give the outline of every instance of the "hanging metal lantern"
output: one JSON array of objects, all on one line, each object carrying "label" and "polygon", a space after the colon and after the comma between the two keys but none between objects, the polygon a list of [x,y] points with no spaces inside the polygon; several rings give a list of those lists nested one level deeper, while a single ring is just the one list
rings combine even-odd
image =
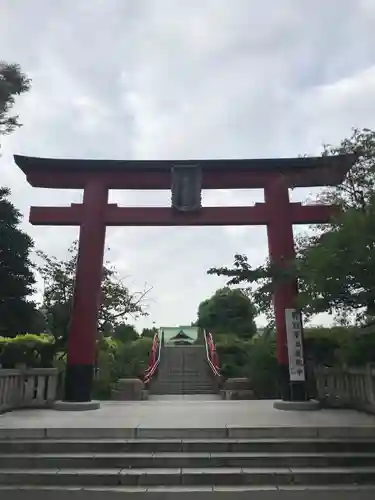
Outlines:
[{"label": "hanging metal lantern", "polygon": [[173,166],[171,170],[171,178],[172,208],[182,212],[198,211],[201,207],[202,173],[200,165],[179,165],[177,166]]}]

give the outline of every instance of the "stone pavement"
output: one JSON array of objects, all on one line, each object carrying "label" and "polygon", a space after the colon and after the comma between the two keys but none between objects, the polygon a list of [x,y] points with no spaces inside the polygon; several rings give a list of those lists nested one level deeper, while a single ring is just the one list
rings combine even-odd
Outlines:
[{"label": "stone pavement", "polygon": [[371,429],[375,430],[375,416],[348,410],[327,409],[308,412],[281,411],[273,409],[273,401],[268,400],[246,401],[229,401],[194,398],[184,399],[174,398],[172,399],[125,402],[103,402],[100,410],[77,412],[60,412],[53,410],[44,410],[32,409],[16,411],[0,415],[0,438],[8,432],[20,433],[25,438],[27,430],[34,431],[34,435],[44,429],[60,430],[75,429],[84,432],[90,429],[134,429],[160,433],[162,429],[197,429],[214,429],[220,434],[219,430],[242,428],[264,430],[287,428],[295,428],[304,429],[308,438],[310,429],[324,429],[333,436],[337,431],[338,435],[346,434],[345,428],[357,428],[357,436],[361,429],[367,432]]},{"label": "stone pavement", "polygon": [[124,492],[112,490],[88,489],[75,488],[60,490],[51,488],[32,490],[28,489],[10,490],[3,489],[0,493],[0,498],[5,500],[11,496],[12,500],[119,500],[125,498],[129,500],[205,500],[213,498],[217,500],[315,500],[318,494],[320,500],[373,500],[375,493],[374,488],[368,487],[355,486],[351,488],[343,489],[327,487],[298,488],[288,487],[278,489],[270,487],[257,487],[252,490],[236,492],[231,488],[208,492],[196,491],[182,491],[178,488],[165,491],[161,488],[152,493],[146,492]]},{"label": "stone pavement", "polygon": [[[191,396],[187,399],[183,397],[156,398],[148,401],[126,402],[104,402],[99,410],[80,412],[61,412],[53,410],[21,410],[0,415],[0,439],[19,438],[70,438],[74,439],[109,438],[113,439],[133,437],[140,438],[214,438],[231,437],[237,439],[245,438],[312,437],[330,438],[339,437],[375,437],[375,417],[351,410],[328,410],[296,412],[275,410],[272,401],[225,401]],[[295,500],[314,500],[317,494],[320,500],[369,500],[375,498],[375,486],[346,485],[342,487],[264,486],[247,487],[247,491],[235,486],[220,486],[194,491],[194,486],[186,490],[176,487],[144,489],[139,488],[133,493],[129,490],[84,487],[47,488],[42,486],[37,489],[20,487],[7,490],[7,485],[0,487],[0,499],[28,500],[108,500],[126,497],[127,499],[202,500],[209,498],[225,500]]]}]

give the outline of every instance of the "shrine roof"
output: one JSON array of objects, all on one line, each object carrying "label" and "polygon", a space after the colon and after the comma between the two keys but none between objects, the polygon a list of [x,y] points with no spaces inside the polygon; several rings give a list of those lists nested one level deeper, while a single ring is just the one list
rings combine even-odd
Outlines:
[{"label": "shrine roof", "polygon": [[[263,178],[276,173],[284,174],[293,178],[293,186],[309,186],[332,185],[340,183],[357,158],[353,155],[344,155],[309,157],[280,158],[242,159],[203,159],[181,160],[116,160],[43,158],[15,155],[15,162],[26,175],[30,183],[36,187],[58,187],[57,182],[61,182],[61,187],[80,187],[78,180],[93,174],[107,177],[111,174],[119,180],[121,176],[143,178],[138,182],[134,182],[132,188],[139,184],[139,189],[146,189],[149,184],[157,188],[157,181],[148,182],[145,174],[149,173],[151,179],[158,175],[164,178],[174,166],[181,166],[198,165],[202,168],[203,176],[207,176],[211,179],[215,176],[223,176],[227,179],[233,175],[239,179],[244,174],[248,180],[259,176]],[[68,180],[67,182],[53,181],[54,175]],[[248,187],[237,185],[233,178],[233,182],[226,181],[229,189],[231,184],[235,187]],[[261,187],[257,180],[254,185],[249,187]],[[214,181],[210,180],[206,183],[211,187]],[[121,182],[112,186],[122,188]],[[38,174],[38,180],[33,180],[34,174]],[[46,180],[40,181],[42,175]],[[321,181],[324,173],[324,182]]]}]

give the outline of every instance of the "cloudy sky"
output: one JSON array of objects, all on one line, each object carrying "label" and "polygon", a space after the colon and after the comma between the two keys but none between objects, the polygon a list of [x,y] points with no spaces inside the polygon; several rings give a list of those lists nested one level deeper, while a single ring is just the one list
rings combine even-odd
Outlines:
[{"label": "cloudy sky", "polygon": [[[31,227],[27,222],[30,205],[65,205],[82,198],[81,192],[31,189],[11,159],[14,153],[48,157],[131,159],[163,159],[273,157],[320,153],[322,143],[335,143],[349,134],[352,126],[375,128],[375,2],[371,0],[68,0],[59,3],[47,0],[0,0],[0,59],[21,64],[22,69],[33,78],[33,89],[18,101],[17,108],[24,127],[3,141],[0,163],[0,183],[12,188],[12,199],[25,216],[24,227],[35,238],[36,247],[62,259],[78,228]],[[253,264],[262,264],[267,254],[266,228],[222,228],[110,228],[107,233],[107,259],[113,261],[133,291],[153,286],[148,302],[150,316],[138,322],[138,326],[183,324],[195,320],[197,305],[223,283],[221,279],[205,275],[208,267],[231,263],[235,252],[246,253]],[[256,191],[204,191],[203,198],[205,205],[250,205],[263,199],[263,193]],[[169,205],[169,192],[111,192],[109,199],[122,205],[143,206]],[[307,189],[292,192],[293,201],[305,200],[311,194]],[[329,321],[328,316],[315,321]]]}]

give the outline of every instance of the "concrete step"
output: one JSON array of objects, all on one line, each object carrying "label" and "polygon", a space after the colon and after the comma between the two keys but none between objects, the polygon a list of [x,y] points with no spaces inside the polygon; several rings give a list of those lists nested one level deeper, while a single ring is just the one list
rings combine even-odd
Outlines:
[{"label": "concrete step", "polygon": [[182,383],[173,382],[173,383],[166,381],[158,381],[153,385],[161,387],[170,388],[180,387],[192,389],[196,388],[197,390],[200,389],[211,389],[213,388],[213,384],[206,383],[208,384],[201,383],[197,384],[189,382],[189,383],[182,382]]},{"label": "concrete step", "polygon": [[182,390],[177,388],[173,389],[173,388],[168,389],[154,388],[156,389],[151,389],[150,394],[153,395],[200,395],[200,394],[204,395],[204,394],[208,395],[217,394],[215,393],[217,392],[212,389],[202,390],[190,389]]},{"label": "concrete step", "polygon": [[209,384],[209,383],[205,384],[201,383],[200,384],[190,383],[192,382],[187,383],[183,382],[177,383],[171,383],[167,381],[156,381],[155,383],[154,381],[154,386],[161,386],[169,388],[169,387],[173,388],[178,387],[183,387],[191,389],[195,388],[199,389],[203,388],[204,389],[211,389],[213,388],[213,384]]},{"label": "concrete step", "polygon": [[45,455],[66,454],[100,454],[107,453],[111,454],[168,453],[204,453],[211,454],[230,453],[241,454],[245,453],[256,454],[312,454],[317,453],[336,454],[340,453],[351,454],[375,453],[375,439],[289,439],[248,439],[226,438],[222,439],[158,438],[144,439],[140,438],[130,439],[60,439],[46,439],[4,440],[0,441],[0,455],[5,456],[12,454],[19,455],[24,454],[28,455],[35,454]]},{"label": "concrete step", "polygon": [[161,381],[168,383],[174,384],[179,383],[203,384],[208,384],[212,385],[213,381],[209,378],[208,377],[186,378],[182,376],[180,377],[160,376],[160,374],[156,380],[160,382]]},{"label": "concrete step", "polygon": [[170,380],[189,380],[198,381],[202,380],[209,381],[211,380],[210,376],[204,373],[192,374],[179,373],[177,374],[172,374],[169,372],[159,372],[158,374],[158,378],[162,377],[163,378]]},{"label": "concrete step", "polygon": [[161,380],[172,383],[186,382],[199,383],[212,383],[212,381],[210,378],[201,376],[192,378],[193,377],[187,377],[181,376],[175,377],[168,375],[163,375],[159,374],[157,380]]},{"label": "concrete step", "polygon": [[187,374],[183,372],[176,373],[166,372],[159,372],[158,377],[162,376],[171,380],[211,380],[210,375],[206,373],[195,373]]},{"label": "concrete step", "polygon": [[[80,440],[85,439],[102,440],[126,440],[135,438],[153,440],[157,439],[200,440],[232,439],[241,440],[268,440],[277,439],[292,440],[309,439],[313,441],[317,439],[368,440],[375,442],[375,425],[345,426],[280,426],[264,426],[245,427],[232,425],[217,427],[149,427],[140,425],[135,427],[118,427],[114,425],[107,427],[94,427],[88,426],[84,427],[77,421],[77,427],[64,427],[58,426],[43,428],[24,427],[4,428],[0,427],[0,441],[9,440],[38,440],[47,439]],[[162,403],[165,405],[173,405],[181,402],[171,401]],[[192,401],[198,410],[201,401]],[[70,425],[74,425],[77,416],[72,416]],[[152,401],[149,409],[152,415]],[[234,401],[234,405],[238,402]]]},{"label": "concrete step", "polygon": [[250,485],[257,486],[272,485],[276,486],[289,485],[312,485],[375,484],[375,467],[305,468],[242,468],[238,467],[224,468],[151,468],[129,469],[125,468],[103,469],[59,469],[55,468],[45,469],[0,469],[0,485],[20,485],[88,486],[177,486],[181,485],[186,486],[232,486]]},{"label": "concrete step", "polygon": [[75,470],[82,469],[142,469],[179,468],[184,469],[195,468],[253,468],[257,469],[284,468],[310,468],[365,467],[375,467],[375,452],[369,453],[235,453],[193,453],[189,452],[167,453],[157,453],[73,453],[50,454],[12,454],[0,455],[0,469],[71,469]]},{"label": "concrete step", "polygon": [[123,500],[125,494],[127,500],[153,499],[158,500],[175,500],[177,496],[179,500],[201,500],[210,499],[230,500],[234,499],[239,500],[316,500],[316,494],[322,500],[374,500],[375,485],[327,485],[323,486],[315,485],[283,485],[278,487],[270,485],[262,486],[250,485],[224,486],[110,486],[105,487],[97,486],[87,486],[83,488],[72,486],[24,486],[0,485],[0,498],[7,498],[12,493],[12,498],[19,500],[51,500],[51,498],[61,500],[106,500],[110,499]]},{"label": "concrete step", "polygon": [[270,485],[262,486],[247,485],[227,486],[181,486],[87,486],[83,487],[71,486],[0,486],[0,498],[11,498],[15,500],[64,500],[119,500],[154,500],[210,500],[214,499],[221,500],[316,500],[316,496],[319,495],[320,500],[373,500],[375,492],[375,485],[327,485],[323,486],[309,485],[283,485],[278,487]]}]

